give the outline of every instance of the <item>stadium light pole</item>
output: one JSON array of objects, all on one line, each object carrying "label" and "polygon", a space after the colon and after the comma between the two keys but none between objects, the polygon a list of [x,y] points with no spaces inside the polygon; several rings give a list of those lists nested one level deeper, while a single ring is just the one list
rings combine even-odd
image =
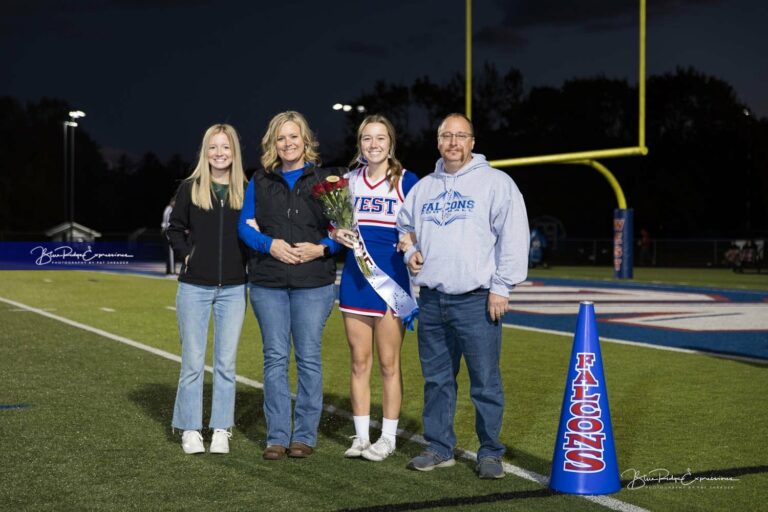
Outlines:
[{"label": "stadium light pole", "polygon": [[472,120],[472,0],[466,0],[465,9],[465,114],[468,119]]},{"label": "stadium light pole", "polygon": [[[78,124],[75,120],[87,116],[84,112],[79,110],[69,111],[70,120],[64,121],[64,150],[65,180],[66,176],[67,159],[69,164],[69,242],[74,241],[74,212],[75,190],[75,130]],[[68,132],[71,127],[71,137],[68,137]]]}]

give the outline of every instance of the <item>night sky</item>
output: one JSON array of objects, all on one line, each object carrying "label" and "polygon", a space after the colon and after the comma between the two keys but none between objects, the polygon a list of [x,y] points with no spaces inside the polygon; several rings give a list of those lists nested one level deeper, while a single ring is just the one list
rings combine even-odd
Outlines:
[{"label": "night sky", "polygon": [[[464,69],[464,0],[413,0],[370,2],[347,0],[242,1],[210,0],[3,0],[0,22],[0,94],[34,102],[45,96],[64,99],[88,114],[80,125],[101,145],[110,160],[124,151],[135,158],[150,150],[164,159],[176,152],[192,161],[204,129],[215,122],[230,122],[241,132],[247,166],[257,166],[259,140],[271,115],[290,108],[304,113],[326,148],[340,141],[345,117],[331,109],[333,102],[349,102],[380,79],[407,84],[424,75],[439,82]],[[494,62],[502,72],[512,65],[522,71],[526,86],[560,85],[564,79],[599,75],[637,81],[638,4],[633,0],[474,0],[474,58],[476,74],[484,62]],[[768,116],[768,4],[763,0],[648,0],[648,75],[674,71],[676,66],[689,66],[727,81],[756,116]],[[524,149],[516,149],[511,156],[526,156]],[[475,148],[482,153],[482,139]]]}]

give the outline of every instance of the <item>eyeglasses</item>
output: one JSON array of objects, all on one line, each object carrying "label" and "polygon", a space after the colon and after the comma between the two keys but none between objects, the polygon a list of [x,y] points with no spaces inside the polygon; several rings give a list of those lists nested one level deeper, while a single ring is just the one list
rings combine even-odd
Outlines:
[{"label": "eyeglasses", "polygon": [[454,137],[456,138],[458,142],[463,143],[473,137],[473,135],[469,133],[464,133],[462,132],[456,133],[445,132],[438,135],[439,141],[446,143],[451,142]]}]

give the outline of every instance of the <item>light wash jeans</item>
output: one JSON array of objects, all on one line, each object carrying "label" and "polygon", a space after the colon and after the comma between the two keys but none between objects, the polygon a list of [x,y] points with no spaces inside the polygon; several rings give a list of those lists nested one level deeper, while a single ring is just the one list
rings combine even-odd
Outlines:
[{"label": "light wash jeans", "polygon": [[[271,288],[249,284],[251,303],[262,333],[264,360],[264,412],[267,424],[267,445],[289,446],[290,442],[300,442],[312,447],[316,444],[318,426],[322,410],[323,396],[321,346],[323,328],[333,306],[335,295],[333,284],[312,288]],[[292,432],[291,427],[291,394],[288,377],[288,369],[292,341],[294,347],[298,378],[298,387]]]},{"label": "light wash jeans", "polygon": [[213,391],[211,413],[209,425],[211,429],[228,429],[234,425],[235,382],[236,372],[235,366],[237,349],[246,307],[246,285],[216,286],[206,286],[179,282],[176,300],[176,309],[182,348],[182,357],[179,381],[172,422],[172,426],[181,430],[202,430],[203,389],[205,357],[211,308],[214,316],[213,371]]},{"label": "light wash jeans", "polygon": [[463,356],[467,366],[470,380],[470,396],[476,411],[475,429],[480,443],[478,459],[487,456],[501,457],[505,451],[504,445],[499,441],[504,405],[504,397],[499,365],[501,342],[501,324],[492,322],[487,311],[488,290],[481,290],[460,295],[451,295],[421,287],[419,301],[418,344],[420,360],[425,381],[423,418],[424,436],[429,444],[427,449],[444,458],[451,458],[456,444],[456,436],[453,428],[457,395],[457,377]]}]

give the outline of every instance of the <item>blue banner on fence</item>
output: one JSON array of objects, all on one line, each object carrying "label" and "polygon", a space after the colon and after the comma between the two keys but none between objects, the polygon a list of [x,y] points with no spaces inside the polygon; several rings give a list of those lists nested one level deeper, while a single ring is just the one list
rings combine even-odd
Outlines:
[{"label": "blue banner on fence", "polygon": [[136,262],[157,259],[157,248],[151,245],[133,243],[107,242],[0,242],[0,270],[28,270],[32,269],[49,270],[63,270],[121,268]]},{"label": "blue banner on fence", "polygon": [[614,209],[614,277],[620,279],[633,279],[633,209]]}]

